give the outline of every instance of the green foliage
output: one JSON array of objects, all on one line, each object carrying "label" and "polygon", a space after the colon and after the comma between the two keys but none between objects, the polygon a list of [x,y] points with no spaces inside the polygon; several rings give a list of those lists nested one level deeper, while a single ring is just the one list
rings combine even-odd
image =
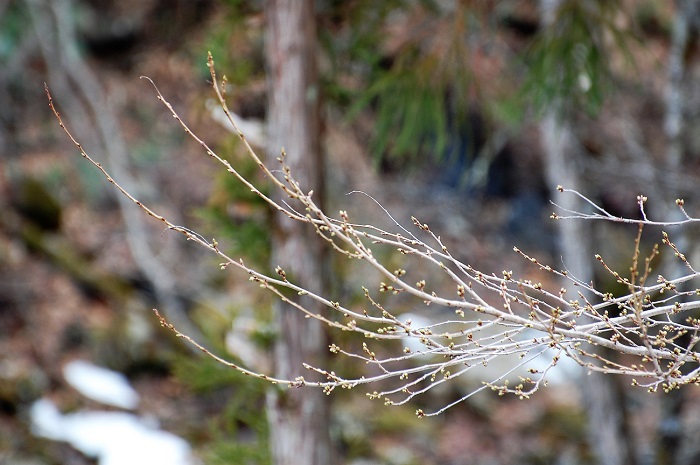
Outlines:
[{"label": "green foliage", "polygon": [[[240,392],[241,396],[246,393],[254,396],[262,384],[257,380],[246,377],[238,371],[227,367],[208,357],[195,357],[183,356],[174,360],[172,367],[174,376],[194,393],[205,393],[236,384],[241,383]],[[236,398],[240,396],[237,392],[233,397]]]},{"label": "green foliage", "polygon": [[[265,393],[269,385],[245,376],[208,358],[183,358],[175,362],[175,375],[201,398],[223,399],[219,409],[207,417],[206,436],[201,447],[204,462],[209,465],[252,464],[262,465],[271,463],[267,417],[265,411]],[[233,257],[242,257],[246,262],[256,267],[267,267],[270,259],[270,213],[267,204],[242,184],[230,172],[222,171],[216,175],[207,206],[196,210],[196,215],[205,222],[201,229],[205,234],[216,239],[222,251]],[[261,27],[255,25],[259,3],[240,0],[226,0],[219,6],[225,13],[218,22],[209,26],[206,36],[193,52],[198,59],[209,51],[216,57],[217,68],[223,72],[232,88],[232,95],[264,77],[264,62]],[[227,353],[223,344],[225,328],[230,328],[232,314],[210,311],[202,307],[195,311],[195,318],[216,353]],[[247,179],[257,179],[260,175],[258,166],[246,156],[240,156],[241,145],[237,136],[232,135],[218,144],[216,151],[229,161]],[[270,318],[268,296],[257,301],[256,318]],[[251,334],[252,341],[262,347],[270,345],[271,336],[263,330]],[[208,74],[203,79],[211,79]]]},{"label": "green foliage", "polygon": [[211,52],[215,58],[219,70],[224,70],[229,83],[233,85],[244,86],[250,83],[252,78],[262,78],[264,74],[264,64],[262,28],[258,26],[247,23],[248,19],[260,14],[258,2],[252,2],[244,0],[223,0],[219,6],[225,13],[219,22],[212,24],[208,27],[206,37],[193,52],[195,58],[192,63],[197,63],[197,69],[203,73],[203,79],[209,79],[208,69],[201,65],[201,57]]},{"label": "green foliage", "polygon": [[320,3],[318,14],[319,22],[318,35],[319,41],[328,58],[329,67],[323,67],[319,76],[322,86],[324,97],[327,101],[346,107],[351,106],[362,91],[357,89],[364,86],[359,81],[345,82],[342,78],[346,76],[357,77],[358,73],[365,77],[370,76],[382,67],[383,54],[378,44],[381,43],[385,20],[391,12],[406,7],[406,0],[390,0],[379,2],[372,0],[357,0],[351,1],[332,0]]},{"label": "green foliage", "polygon": [[[269,438],[267,419],[265,413],[265,392],[270,386],[266,383],[246,376],[207,357],[194,358],[188,354],[176,357],[172,364],[173,375],[206,404],[217,403],[216,412],[207,416],[205,429],[194,434],[199,440],[202,453],[207,464],[271,464],[268,442]],[[230,327],[229,319],[221,313],[198,308],[194,315],[206,337],[209,347],[216,353],[227,353],[223,342],[225,336],[223,328]]]},{"label": "green foliage", "polygon": [[0,63],[7,63],[17,51],[21,50],[21,43],[30,36],[27,32],[30,22],[30,18],[23,2],[10,2],[3,10],[0,16]]},{"label": "green foliage", "polygon": [[[210,236],[214,234],[221,247],[231,256],[241,256],[259,266],[265,266],[269,263],[270,239],[269,233],[271,220],[268,205],[259,196],[252,192],[227,171],[223,171],[216,176],[213,189],[207,206],[197,210],[197,215],[206,221],[205,228]],[[259,174],[259,167],[248,157],[238,159],[233,163],[241,174],[248,179],[255,179]],[[234,153],[239,143],[237,136],[231,136],[217,149],[218,153]],[[266,189],[262,186],[261,190],[266,194]]]},{"label": "green foliage", "polygon": [[[556,11],[553,23],[542,29],[526,55],[529,70],[521,95],[532,103],[539,114],[551,108],[559,112],[565,112],[582,109],[592,116],[597,113],[615,83],[611,64],[616,53],[627,58],[628,63],[632,61],[629,51],[629,42],[632,37],[631,32],[620,28],[616,21],[623,12],[621,3],[602,0],[590,1],[564,0]],[[608,45],[611,39],[613,46]]]},{"label": "green foliage", "polygon": [[266,417],[264,413],[264,393],[268,386],[260,381],[249,378],[236,371],[226,367],[207,357],[199,358],[183,357],[175,360],[173,367],[175,376],[193,391],[203,397],[211,396],[226,399],[220,407],[219,414],[209,419],[206,433],[208,437],[204,453],[206,464],[270,464],[271,460],[268,446],[268,429]]},{"label": "green foliage", "polygon": [[382,50],[378,45],[382,42],[387,17],[393,12],[406,9],[409,4],[408,0],[390,0],[379,2],[372,0],[333,0],[321,3],[318,14],[320,23],[318,32],[319,40],[329,56],[331,65],[331,74],[336,77],[340,74],[347,73],[361,65],[364,72],[376,69],[383,58]]},{"label": "green foliage", "polygon": [[361,110],[370,106],[375,110],[376,128],[372,148],[376,156],[394,160],[403,160],[414,163],[427,154],[442,156],[451,137],[469,127],[470,92],[474,92],[474,81],[471,69],[470,51],[467,45],[467,29],[476,23],[470,10],[459,8],[451,18],[445,13],[429,12],[434,16],[430,26],[436,28],[428,38],[425,33],[417,33],[408,39],[393,57],[388,57],[391,64],[387,67],[387,58],[379,55],[379,39],[371,45],[366,39],[360,40],[354,57],[372,65],[368,78],[369,86],[360,92],[350,113],[350,117],[356,117]]},{"label": "green foliage", "polygon": [[[325,35],[324,42],[331,55],[332,73],[336,76],[345,72],[356,77],[359,71],[366,86],[351,79],[351,87],[344,88],[331,78],[326,78],[326,89],[331,98],[342,104],[350,102],[349,118],[357,118],[370,107],[375,118],[372,149],[377,161],[407,162],[413,164],[431,156],[444,157],[453,138],[474,128],[469,119],[470,107],[481,94],[473,69],[478,61],[473,58],[474,47],[469,44],[476,37],[486,37],[498,34],[486,17],[494,11],[475,3],[459,2],[453,12],[422,5],[420,26],[409,32],[398,49],[387,51],[383,39],[389,25],[390,13],[412,14],[421,9],[398,1],[389,6],[373,6],[361,1],[353,3],[355,13],[336,12],[346,26]],[[620,26],[620,19],[631,20],[619,2],[563,0],[557,9],[553,23],[542,29],[525,54],[513,55],[512,64],[524,61],[528,68],[520,91],[509,91],[478,102],[489,118],[513,126],[522,123],[526,108],[533,107],[540,114],[551,107],[559,111],[582,110],[594,116],[614,86],[613,63],[633,63],[630,47],[632,41],[637,39],[630,28]],[[517,66],[511,66],[503,81],[517,78]],[[350,64],[342,67],[343,58]]]},{"label": "green foliage", "polygon": [[[253,464],[258,465],[263,465],[273,463],[268,448],[263,446],[251,447],[246,443],[232,442],[221,440],[214,444],[211,449],[206,455],[206,463],[209,465],[249,465]],[[264,414],[259,416],[264,418]]]},{"label": "green foliage", "polygon": [[[207,440],[203,447],[204,462],[212,465],[225,464],[270,464],[271,460],[268,443],[268,428],[265,410],[265,391],[269,388],[267,384],[247,377],[208,358],[200,359],[183,358],[175,364],[175,375],[201,397],[215,396],[223,391],[225,399],[217,413],[207,419]],[[232,256],[240,256],[258,266],[266,266],[269,261],[269,211],[266,203],[244,186],[230,173],[223,171],[215,178],[212,192],[207,206],[196,211],[197,215],[205,221],[204,229],[217,239],[222,250]],[[200,326],[217,353],[225,353],[223,328],[230,327],[230,316],[200,308],[195,313]],[[233,154],[228,158],[246,178],[255,178],[260,169],[247,157],[234,160],[239,144],[237,137],[231,136],[217,147],[217,153]],[[264,332],[256,332],[251,335],[252,341],[262,346],[270,345],[270,335]],[[257,314],[269,318],[269,312],[261,311],[269,307],[267,299],[262,299]]]},{"label": "green foliage", "polygon": [[33,177],[25,177],[14,182],[15,198],[15,206],[20,213],[31,223],[43,230],[58,230],[61,224],[62,209],[58,198],[52,194],[43,182]]},{"label": "green foliage", "polygon": [[[377,119],[375,138],[373,142],[373,150],[376,155],[386,154],[390,158],[413,158],[422,153],[444,151],[447,137],[446,111],[443,92],[445,87],[426,85],[427,77],[410,70],[399,68],[382,74],[358,102],[358,107],[366,106],[371,100],[375,102]],[[424,68],[417,64],[416,71]],[[408,94],[412,98],[405,98]]]}]

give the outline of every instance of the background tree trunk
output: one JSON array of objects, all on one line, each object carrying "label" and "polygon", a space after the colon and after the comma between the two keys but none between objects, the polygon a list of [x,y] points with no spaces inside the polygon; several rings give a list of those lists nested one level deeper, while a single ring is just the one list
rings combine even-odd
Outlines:
[{"label": "background tree trunk", "polygon": [[[696,0],[677,0],[667,66],[666,107],[664,130],[667,140],[666,169],[658,175],[664,176],[668,173],[682,173],[684,163],[688,162],[686,154],[687,150],[684,134],[686,130],[685,115],[693,84],[686,85],[688,50],[693,40],[697,40],[698,23],[700,19],[700,2]],[[694,463],[683,456],[684,446],[693,446],[684,442],[684,426],[683,413],[687,402],[685,390],[673,390],[660,398],[660,411],[661,419],[658,429],[655,457],[656,462],[671,465]],[[700,252],[694,239],[697,233],[696,227],[670,229],[674,242],[687,256],[695,258]],[[682,276],[686,271],[685,265],[668,253],[665,258],[663,275],[672,279]],[[675,189],[660,189],[663,194],[664,205],[673,205],[674,199],[683,197],[682,193]],[[668,221],[676,221],[684,217],[678,209],[669,209],[664,219]],[[689,366],[681,368],[684,373],[690,370]],[[682,319],[672,316],[672,320]],[[685,291],[691,290],[681,287]]]},{"label": "background tree trunk", "polygon": [[[586,407],[588,426],[588,438],[592,450],[601,465],[628,465],[636,463],[627,438],[626,418],[621,391],[616,379],[597,372],[583,373],[581,380],[582,398]],[[587,192],[580,184],[578,164],[578,144],[567,122],[562,120],[554,111],[550,111],[543,119],[540,125],[541,138],[546,162],[546,177],[551,191],[556,195],[556,187],[559,183],[567,188]],[[585,221],[557,221],[558,247],[564,267],[572,275],[584,282],[591,282],[593,278],[589,224]],[[576,210],[579,206],[573,196],[568,195],[556,198],[557,203],[564,209]],[[573,299],[581,289],[569,289]],[[570,287],[570,283],[566,283],[565,287]]]},{"label": "background tree trunk", "polygon": [[[322,192],[322,168],[316,63],[316,36],[313,0],[267,0],[267,12],[266,48],[268,93],[268,141],[267,152],[269,166],[275,166],[283,146],[287,154],[286,161],[304,190],[314,190],[317,203]],[[326,396],[318,389],[277,389],[268,391],[268,413],[273,461],[278,465],[324,465],[330,463],[327,419],[328,413]],[[323,367],[322,357],[325,352],[324,333],[320,323],[305,318],[302,313],[281,302],[276,302],[275,314],[277,334],[274,351],[275,370],[278,378],[293,379],[301,374],[303,362]],[[272,267],[281,266],[289,278],[313,292],[320,292],[323,285],[323,265],[321,242],[310,227],[292,221],[282,215],[276,215],[272,245]],[[321,308],[306,302],[314,312],[320,312]]]},{"label": "background tree trunk", "polygon": [[[616,380],[597,372],[583,374],[581,381],[582,398],[586,408],[588,427],[588,439],[593,453],[601,465],[631,465],[637,463],[629,440],[622,392]],[[581,148],[564,111],[556,107],[560,102],[555,102],[552,108],[547,111],[540,124],[540,131],[546,169],[546,180],[550,191],[555,195],[557,185],[587,193],[586,187],[581,185]],[[590,283],[594,280],[591,235],[588,222],[579,221],[557,221],[557,243],[564,269],[581,282]],[[544,27],[553,27],[562,0],[540,0],[542,23]],[[578,199],[571,195],[556,197],[556,201],[563,209],[579,210]],[[568,289],[572,299],[583,289]],[[571,287],[567,281],[564,287]]]}]

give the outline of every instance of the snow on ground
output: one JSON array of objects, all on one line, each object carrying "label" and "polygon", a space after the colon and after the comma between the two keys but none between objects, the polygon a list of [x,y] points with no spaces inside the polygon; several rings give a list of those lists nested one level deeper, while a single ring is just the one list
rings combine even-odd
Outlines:
[{"label": "snow on ground", "polygon": [[[36,435],[59,441],[67,442],[87,456],[98,459],[98,465],[149,465],[153,464],[184,465],[192,465],[196,463],[188,443],[180,437],[154,427],[146,420],[131,413],[110,411],[89,411],[85,410],[63,415],[52,401],[45,398],[37,401],[31,406],[30,415],[32,432]],[[92,365],[87,362],[77,361],[68,364],[64,369],[66,380],[80,392],[94,400],[110,405],[133,409],[138,403],[139,397],[122,374]]]},{"label": "snow on ground", "polygon": [[65,365],[63,372],[66,381],[84,396],[101,403],[125,409],[133,409],[137,407],[139,400],[139,395],[131,386],[123,374],[97,366],[82,360],[74,360]]}]

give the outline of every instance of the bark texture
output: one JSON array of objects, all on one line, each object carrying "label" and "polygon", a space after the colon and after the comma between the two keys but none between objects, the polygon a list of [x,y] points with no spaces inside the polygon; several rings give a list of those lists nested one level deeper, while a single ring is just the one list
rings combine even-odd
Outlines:
[{"label": "bark texture", "polygon": [[[315,199],[319,204],[322,191],[322,159],[320,151],[320,132],[316,61],[316,36],[313,0],[267,0],[266,48],[268,84],[268,140],[267,153],[269,166],[276,166],[282,147],[287,155],[285,160],[304,190],[313,190]],[[273,460],[276,465],[290,465],[294,464],[323,465],[330,463],[326,396],[318,389],[273,389],[268,394],[268,412]],[[272,267],[281,266],[289,279],[319,294],[324,282],[322,244],[311,228],[290,220],[282,215],[277,215],[274,220],[272,247]],[[325,341],[323,328],[318,322],[304,318],[301,312],[282,302],[277,302],[275,307],[277,332],[274,353],[276,377],[292,379],[304,373],[302,362],[322,366],[325,352]],[[314,308],[310,302],[305,302],[313,311],[320,312],[322,308]]]}]

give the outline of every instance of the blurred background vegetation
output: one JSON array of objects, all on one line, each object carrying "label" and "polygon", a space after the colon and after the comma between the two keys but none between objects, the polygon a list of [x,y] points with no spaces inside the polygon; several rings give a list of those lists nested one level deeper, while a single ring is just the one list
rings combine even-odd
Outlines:
[{"label": "blurred background vegetation", "polygon": [[[257,131],[265,121],[264,1],[248,0],[0,0],[0,464],[94,464],[66,446],[32,436],[28,420],[28,407],[41,396],[53,398],[65,412],[94,407],[66,386],[60,367],[79,357],[126,374],[144,399],[138,413],[157,418],[163,428],[186,438],[203,464],[270,464],[264,386],[200,356],[159,327],[149,310],[157,306],[177,326],[216,352],[258,370],[270,370],[270,298],[237,273],[220,270],[217,261],[125,205],[106,181],[76,153],[50,114],[42,87],[46,81],[63,116],[88,151],[138,197],[171,219],[216,240],[230,254],[262,268],[268,267],[270,213],[262,202],[220,169],[174,123],[141,76],[150,76],[192,129],[243,173],[265,184],[234,135],[217,122],[205,60],[209,49],[228,80],[231,107]],[[329,211],[344,208],[361,222],[388,222],[380,209],[359,196],[344,195],[357,188],[371,194],[406,225],[412,214],[431,225],[463,260],[488,273],[508,269],[547,281],[510,252],[512,245],[559,264],[561,233],[548,221],[555,187],[545,174],[549,162],[543,143],[542,115],[552,114],[574,134],[574,166],[580,189],[614,214],[636,216],[636,194],[649,195],[649,212],[666,219],[668,200],[683,196],[689,206],[697,197],[700,104],[697,2],[558,0],[549,21],[544,19],[546,1],[318,0],[317,7],[324,146]],[[329,428],[340,464],[599,464],[586,432],[590,422],[575,378],[569,378],[525,402],[480,394],[437,419],[417,421],[413,412],[422,405],[386,408],[368,402],[359,391],[334,393]],[[632,463],[698,463],[697,393],[688,392],[670,408],[659,397],[625,389],[623,379],[616,391],[626,430],[618,438],[635,450]],[[620,270],[629,266],[634,231],[596,224],[586,240]],[[333,261],[333,298],[361,306],[363,277],[351,263]],[[438,406],[463,394],[476,381],[468,379],[418,401]],[[350,360],[334,360],[334,369],[348,373],[364,370]],[[616,285],[596,271],[601,290]],[[398,299],[397,312],[415,310]]]}]

